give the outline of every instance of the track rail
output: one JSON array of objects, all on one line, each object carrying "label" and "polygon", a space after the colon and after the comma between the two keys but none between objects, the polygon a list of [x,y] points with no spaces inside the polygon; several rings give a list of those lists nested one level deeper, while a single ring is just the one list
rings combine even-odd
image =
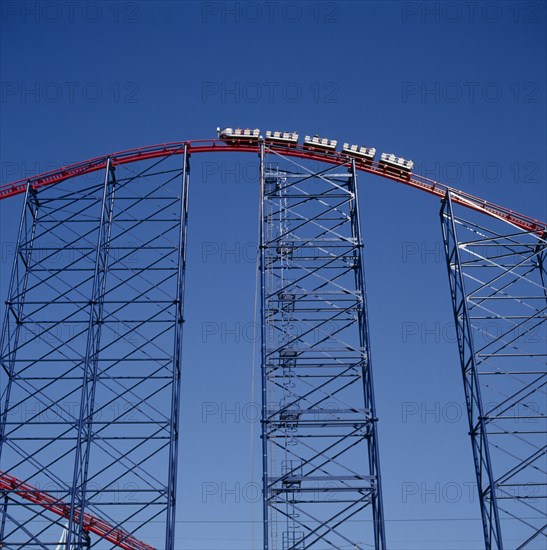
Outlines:
[{"label": "track rail", "polygon": [[[68,518],[70,513],[70,505],[61,500],[26,483],[4,472],[0,471],[0,491],[4,490],[14,492],[23,499],[31,503],[39,505],[45,509],[63,518]],[[88,513],[84,513],[83,518],[83,523],[84,527],[88,532],[93,533],[114,544],[118,547],[124,550],[155,550],[153,547],[141,541],[122,529],[113,526],[103,520]],[[75,516],[76,521],[80,520],[79,510],[77,510]]]},{"label": "track rail", "polygon": [[[259,153],[259,144],[227,144],[217,139],[195,140],[166,143],[128,150],[90,159],[22,180],[0,186],[0,200],[24,193],[28,184],[37,189],[105,168],[108,158],[114,166],[145,160],[183,154],[186,144],[190,154],[197,153],[240,152]],[[452,202],[508,222],[521,229],[543,235],[547,233],[547,223],[540,221],[435,181],[417,174],[399,176],[389,172],[385,167],[376,162],[365,162],[356,158],[356,166],[358,170],[399,182],[442,198],[450,193]],[[274,152],[287,156],[347,166],[350,156],[338,151],[313,151],[300,145],[268,144],[267,151]]]}]

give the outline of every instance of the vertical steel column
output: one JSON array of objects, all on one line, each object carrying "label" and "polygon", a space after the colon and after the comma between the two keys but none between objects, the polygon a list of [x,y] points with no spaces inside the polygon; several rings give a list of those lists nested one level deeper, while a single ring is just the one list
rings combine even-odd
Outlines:
[{"label": "vertical steel column", "polygon": [[[25,296],[29,276],[28,267],[30,263],[36,230],[36,223],[39,205],[36,194],[28,181],[23,202],[16,244],[14,251],[13,263],[0,342],[0,361],[2,372],[0,372],[0,409],[1,413],[0,422],[0,464],[2,464],[2,452],[4,447],[7,422],[10,404],[10,394],[15,372],[16,351],[18,347],[23,325]],[[1,506],[2,514],[0,522],[0,541],[4,541],[8,502],[8,497],[6,493]]]},{"label": "vertical steel column", "polygon": [[268,444],[267,421],[268,414],[267,383],[267,338],[268,330],[265,319],[266,319],[265,303],[266,297],[266,258],[265,254],[266,248],[266,241],[264,227],[264,220],[265,216],[264,211],[266,190],[264,177],[265,169],[264,163],[265,157],[265,149],[264,142],[260,142],[260,178],[259,219],[260,232],[259,236],[260,264],[261,326],[261,412],[262,472],[263,508],[263,544],[264,550],[269,550],[269,514],[268,491]]},{"label": "vertical steel column", "polygon": [[375,542],[376,548],[386,548],[385,528],[381,480],[379,450],[377,428],[377,422],[374,390],[371,353],[370,334],[368,328],[368,320],[367,297],[363,256],[363,246],[358,197],[357,176],[355,165],[355,159],[351,161],[351,171],[350,188],[353,193],[354,197],[350,204],[350,209],[352,221],[352,234],[356,244],[356,251],[357,261],[355,269],[356,286],[362,297],[362,306],[358,312],[361,346],[365,353],[365,359],[362,365],[362,371],[365,401],[365,407],[372,411],[371,420],[368,430],[369,444],[368,448],[369,470],[372,476],[376,481],[376,498],[372,500]]},{"label": "vertical steel column", "polygon": [[[360,549],[372,546],[379,550],[385,550],[385,541],[374,396],[372,384],[362,250],[354,165],[313,170],[299,164],[262,145],[260,159],[261,206],[260,211],[262,378],[262,411],[264,548],[286,550],[350,547]],[[266,154],[271,154],[275,161],[289,164],[287,168],[266,164]]]},{"label": "vertical steel column", "polygon": [[184,311],[185,272],[186,268],[188,216],[190,173],[190,156],[188,152],[188,144],[185,144],[184,150],[181,192],[180,219],[181,218],[179,239],[177,255],[177,280],[175,304],[176,308],[175,317],[175,332],[173,356],[173,362],[171,415],[168,471],[169,469],[168,486],[168,493],[166,531],[166,550],[174,550],[175,546],[177,477],[178,455],[178,445],[180,414],[180,399],[182,339],[183,335]]},{"label": "vertical steel column", "polygon": [[93,433],[96,383],[103,319],[104,300],[108,270],[110,241],[116,181],[114,170],[109,157],[106,164],[104,182],[94,270],[85,355],[83,362],[83,377],[75,458],[66,543],[67,548],[71,548],[74,543],[80,548],[84,540],[84,515],[79,512],[87,509],[87,495],[88,473],[91,445]]},{"label": "vertical steel column", "polygon": [[442,228],[452,301],[467,408],[469,427],[482,517],[486,550],[503,550],[503,545],[497,504],[496,500],[495,481],[490,458],[490,452],[484,418],[485,417],[475,359],[475,351],[462,271],[462,266],[450,193],[447,193],[441,212]]}]

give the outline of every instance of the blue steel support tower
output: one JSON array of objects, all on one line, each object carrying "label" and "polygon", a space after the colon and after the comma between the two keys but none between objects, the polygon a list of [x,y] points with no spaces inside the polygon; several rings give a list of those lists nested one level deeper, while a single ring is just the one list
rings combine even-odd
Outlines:
[{"label": "blue steel support tower", "polygon": [[261,192],[262,380],[263,418],[262,423],[264,482],[264,549],[297,550],[312,548],[368,548],[385,549],[385,540],[375,407],[371,366],[355,167],[351,161],[344,166],[323,165],[320,169],[311,169],[261,145]]},{"label": "blue steel support tower", "polygon": [[547,286],[546,265],[547,245],[545,232],[521,229],[509,221],[466,210],[465,217],[459,213],[453,199],[458,197],[457,192],[448,191],[441,212],[441,218],[467,408],[486,550],[543,549],[547,541],[547,465],[546,461],[547,435],[546,359],[547,353]]},{"label": "blue steel support tower", "polygon": [[[187,148],[175,155],[118,167],[107,157],[104,172],[79,176],[56,185],[34,190],[29,183],[24,202],[0,346],[0,456],[3,481],[0,532],[3,549],[55,549],[61,539],[65,548],[82,548],[91,528],[94,548],[153,548],[174,548],[175,503],[184,279],[189,177]],[[158,521],[166,526],[158,535]]]}]

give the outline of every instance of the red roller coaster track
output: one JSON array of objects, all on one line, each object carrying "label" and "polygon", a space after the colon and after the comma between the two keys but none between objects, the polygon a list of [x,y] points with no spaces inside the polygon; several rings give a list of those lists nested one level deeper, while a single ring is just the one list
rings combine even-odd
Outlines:
[{"label": "red roller coaster track", "polygon": [[[66,503],[45,492],[41,491],[10,475],[0,471],[0,490],[8,490],[13,491],[22,498],[31,503],[36,504],[53,513],[63,518],[68,518],[70,511],[70,506]],[[83,513],[83,523],[84,527],[88,532],[93,533],[114,544],[118,547],[124,550],[155,550],[154,548],[143,542],[137,539],[122,529],[114,527],[107,522],[88,513]],[[79,511],[77,511],[75,519],[79,521]]]},{"label": "red roller coaster track", "polygon": [[[220,140],[194,140],[161,144],[123,151],[87,160],[29,178],[0,186],[0,200],[25,192],[28,182],[35,189],[105,168],[108,158],[114,166],[144,160],[165,157],[172,155],[182,154],[186,146],[189,153],[232,152],[259,152],[259,145],[246,143],[240,144],[226,144]],[[547,224],[524,215],[416,174],[400,176],[389,172],[386,168],[377,162],[367,163],[356,158],[356,169],[373,174],[417,188],[442,198],[449,192],[453,202],[508,222],[526,231],[542,234],[547,233]],[[268,144],[268,150],[287,156],[343,165],[348,163],[348,155],[337,151],[313,151],[300,145]]]}]

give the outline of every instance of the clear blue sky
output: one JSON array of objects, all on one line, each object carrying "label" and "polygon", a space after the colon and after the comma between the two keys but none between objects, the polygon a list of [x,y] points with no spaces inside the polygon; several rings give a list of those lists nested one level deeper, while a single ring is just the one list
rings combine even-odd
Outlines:
[{"label": "clear blue sky", "polygon": [[[1,88],[0,165],[2,183],[93,156],[158,142],[214,137],[216,125],[296,130],[374,147],[415,160],[416,171],[536,218],[546,219],[546,2],[539,2],[249,2],[5,2],[1,4],[0,54]],[[366,247],[365,251],[389,548],[393,550],[479,550],[483,545],[451,311],[438,217],[439,201],[415,190],[361,175],[360,189]],[[248,550],[259,547],[260,502],[254,502],[254,483],[260,483],[257,431],[251,393],[252,335],[257,217],[256,157],[238,155],[220,159],[193,159],[183,390],[183,409],[177,549]],[[1,295],[5,298],[20,197],[1,202]],[[252,475],[250,433],[254,427],[254,479]]]}]

